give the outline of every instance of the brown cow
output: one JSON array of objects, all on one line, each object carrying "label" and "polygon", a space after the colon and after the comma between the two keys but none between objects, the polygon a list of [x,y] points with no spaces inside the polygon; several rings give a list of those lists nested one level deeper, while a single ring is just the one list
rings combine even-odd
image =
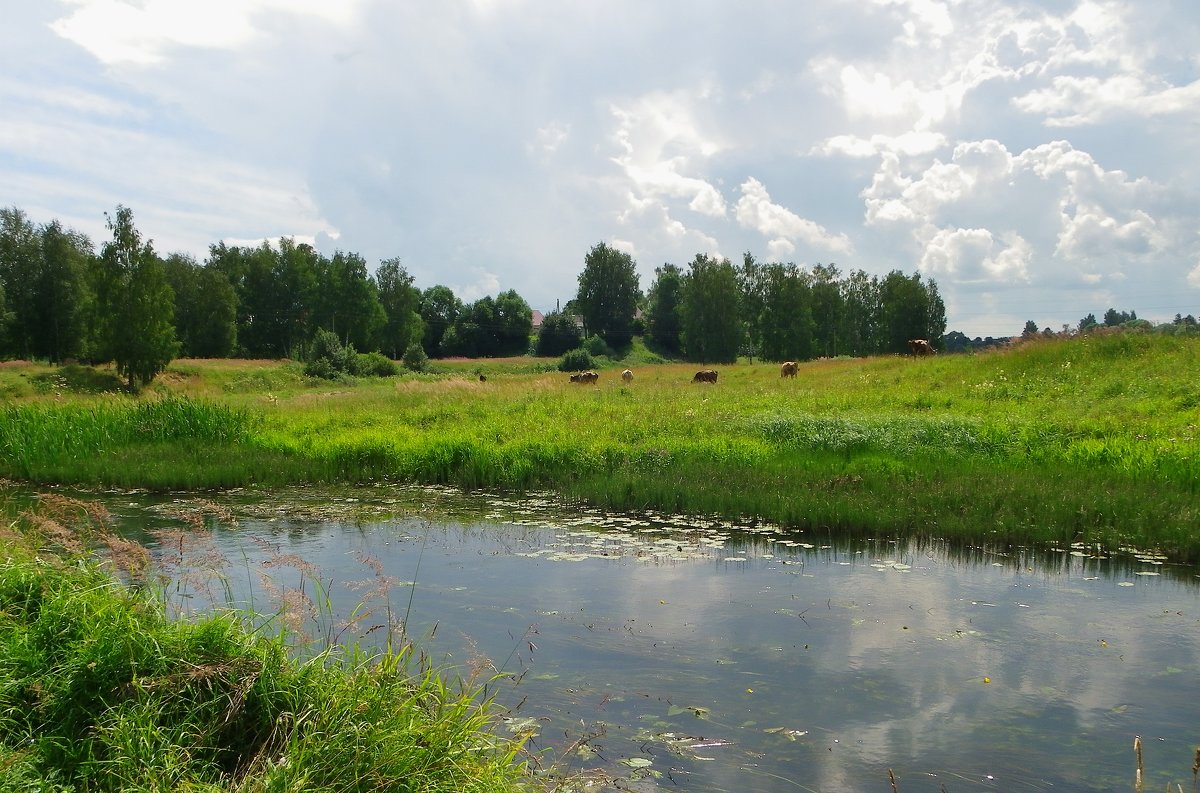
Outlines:
[{"label": "brown cow", "polygon": [[581,381],[582,373],[572,373],[569,378],[571,383],[580,383]]},{"label": "brown cow", "polygon": [[922,357],[936,354],[936,351],[927,339],[914,339],[907,342],[912,355]]},{"label": "brown cow", "polygon": [[575,383],[582,383],[595,384],[598,380],[598,373],[594,371],[585,371],[570,375],[570,382]]},{"label": "brown cow", "polygon": [[780,374],[781,378],[787,377],[796,378],[798,366],[796,362],[792,361],[787,361],[781,364]]},{"label": "brown cow", "polygon": [[622,372],[621,377],[624,383],[627,385],[631,383],[633,379],[633,371],[627,369]]},{"label": "brown cow", "polygon": [[692,381],[694,383],[699,382],[716,383],[718,375],[717,371],[709,369],[707,370],[701,370],[696,372]]}]

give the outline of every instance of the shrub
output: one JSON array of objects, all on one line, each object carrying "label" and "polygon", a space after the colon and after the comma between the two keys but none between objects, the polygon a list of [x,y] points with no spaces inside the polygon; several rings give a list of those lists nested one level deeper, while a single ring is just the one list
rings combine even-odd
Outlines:
[{"label": "shrub", "polygon": [[304,365],[304,372],[305,376],[331,380],[338,379],[341,374],[334,366],[333,362],[328,358],[319,358],[310,361]]},{"label": "shrub", "polygon": [[595,365],[593,358],[585,349],[576,349],[567,352],[562,357],[558,365],[559,371],[581,371],[592,369]]},{"label": "shrub", "polygon": [[583,343],[583,349],[593,357],[601,357],[599,356],[613,357],[613,351],[603,338],[597,335],[594,335],[587,338]]},{"label": "shrub", "polygon": [[428,363],[428,357],[423,347],[420,342],[414,341],[408,347],[403,354],[402,361],[403,365],[410,370],[416,372],[424,371]]},{"label": "shrub", "polygon": [[399,366],[392,360],[378,352],[360,353],[354,357],[352,373],[357,376],[366,377],[388,377],[400,374]]}]

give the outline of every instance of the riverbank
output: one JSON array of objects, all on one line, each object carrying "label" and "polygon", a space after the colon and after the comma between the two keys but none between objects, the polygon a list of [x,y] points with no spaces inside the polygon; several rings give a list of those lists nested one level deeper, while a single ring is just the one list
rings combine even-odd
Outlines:
[{"label": "riverbank", "polygon": [[[23,388],[10,367],[0,384],[13,398],[0,414],[0,475],[27,481],[186,489],[284,483],[392,480],[509,489],[544,488],[608,508],[717,514],[833,533],[946,537],[972,543],[1090,543],[1160,550],[1181,561],[1200,561],[1200,390],[1192,374],[1200,363],[1200,343],[1188,339],[1125,333],[1033,342],[981,355],[827,360],[802,364],[795,380],[780,378],[778,366],[746,363],[721,368],[717,385],[690,382],[695,365],[640,365],[627,386],[614,370],[603,370],[597,386],[572,384],[534,359],[489,364],[486,382],[478,379],[479,362],[444,363],[439,373],[333,383],[304,379],[295,363],[177,361],[150,393],[134,398],[79,393],[60,377],[52,389]],[[29,371],[24,382],[56,375]]]},{"label": "riverbank", "polygon": [[[101,505],[48,496],[13,522],[0,523],[0,743],[0,789],[50,791],[188,790],[195,791],[339,790],[474,791],[524,791],[528,776],[514,760],[521,747],[519,740],[496,738],[480,683],[447,680],[418,657],[408,642],[397,642],[392,652],[365,654],[354,646],[334,645],[300,658],[292,651],[287,632],[276,622],[250,630],[251,618],[220,611],[192,620],[169,619],[165,593],[155,591],[156,572],[145,549],[113,534]],[[91,555],[89,548],[100,548],[104,562]]]}]

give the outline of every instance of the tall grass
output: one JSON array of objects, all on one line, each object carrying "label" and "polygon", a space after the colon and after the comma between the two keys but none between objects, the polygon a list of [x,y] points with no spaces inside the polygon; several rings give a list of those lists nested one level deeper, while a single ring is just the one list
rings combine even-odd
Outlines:
[{"label": "tall grass", "polygon": [[127,571],[122,580],[89,556],[87,548],[108,535],[105,515],[75,501],[54,499],[0,530],[6,551],[0,562],[0,790],[135,790],[288,791],[292,790],[503,791],[523,789],[524,771],[513,762],[521,745],[492,736],[488,702],[473,681],[450,681],[414,655],[412,645],[375,655],[332,647],[302,660],[291,654],[287,637],[247,632],[246,618],[229,611],[185,621],[166,617],[163,596],[144,584],[153,581],[135,548],[112,537],[106,544],[109,560]]},{"label": "tall grass", "polygon": [[[415,376],[375,383],[310,386],[283,393],[243,393],[188,400],[189,410],[210,411],[231,429],[226,435],[181,423],[172,437],[158,441],[114,429],[133,421],[139,402],[116,401],[74,440],[70,415],[95,409],[92,401],[34,402],[10,409],[3,418],[22,427],[16,440],[0,441],[0,473],[38,481],[86,481],[164,487],[394,479],[475,487],[548,488],[613,507],[668,509],[759,517],[834,531],[951,533],[978,539],[1036,540],[1085,539],[1156,545],[1184,559],[1200,559],[1200,443],[1200,386],[1191,375],[1200,363],[1200,341],[1180,338],[1115,334],[1035,343],[984,355],[818,361],[802,365],[796,380],[781,380],[774,364],[723,367],[717,386],[690,383],[693,366],[666,364],[638,368],[631,386],[605,371],[597,387],[572,385],[559,373],[538,373],[526,362],[491,362],[487,382],[478,382],[468,361],[455,365],[465,373]],[[200,393],[213,363],[189,370],[188,393]],[[215,381],[252,378],[253,367],[232,363]]]}]

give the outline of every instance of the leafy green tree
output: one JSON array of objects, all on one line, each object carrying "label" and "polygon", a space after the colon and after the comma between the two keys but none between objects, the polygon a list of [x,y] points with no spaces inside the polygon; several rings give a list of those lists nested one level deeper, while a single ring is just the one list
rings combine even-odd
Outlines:
[{"label": "leafy green tree", "polygon": [[42,263],[40,240],[33,224],[21,209],[14,207],[0,209],[0,287],[5,293],[7,323],[0,323],[0,344],[7,335],[9,349],[20,358],[33,358],[38,322],[35,295]]},{"label": "leafy green tree", "polygon": [[751,350],[762,350],[764,297],[766,272],[764,265],[756,260],[752,253],[745,251],[741,267],[736,270],[740,293],[740,304],[744,328]]},{"label": "leafy green tree", "polygon": [[690,265],[690,269],[683,278],[683,297],[681,308],[683,350],[687,358],[693,361],[719,363],[731,363],[736,361],[744,330],[739,310],[739,286],[736,273],[728,259],[717,260],[706,254],[698,254]]},{"label": "leafy green tree", "polygon": [[639,282],[634,261],[628,253],[619,251],[602,242],[595,245],[585,256],[584,268],[578,279],[579,286],[575,301],[588,333],[602,336],[609,345],[618,348],[628,347],[632,337],[632,324],[636,312],[639,293]]},{"label": "leafy green tree", "polygon": [[683,299],[683,274],[678,266],[671,264],[666,264],[656,269],[656,279],[650,290],[646,320],[648,340],[653,347],[665,354],[678,357],[682,351],[682,330],[681,307]]},{"label": "leafy green tree", "polygon": [[532,324],[532,309],[524,299],[513,289],[498,294],[495,301],[495,333],[497,337],[498,351],[500,355],[522,355],[528,353]]},{"label": "leafy green tree", "polygon": [[908,349],[908,340],[919,338],[929,340],[934,346],[938,346],[945,331],[945,308],[934,281],[923,281],[919,273],[914,273],[910,278],[899,271],[892,271],[880,281],[880,304],[881,308],[879,342],[877,352],[902,353]]},{"label": "leafy green tree", "polygon": [[0,358],[3,358],[5,347],[5,337],[8,325],[11,321],[12,315],[7,309],[6,300],[3,282],[0,282]]},{"label": "leafy green tree", "polygon": [[174,296],[167,282],[162,262],[154,252],[151,241],[144,241],[134,225],[132,210],[119,204],[114,217],[107,217],[107,226],[114,238],[104,244],[100,255],[96,293],[105,350],[112,356],[119,374],[125,378],[131,390],[147,384],[171,362],[178,350],[173,320]]},{"label": "leafy green tree", "polygon": [[762,336],[759,354],[765,360],[806,360],[814,357],[816,324],[813,315],[814,296],[812,287],[805,276],[795,265],[771,264],[764,268],[761,318]]},{"label": "leafy green tree", "polygon": [[237,299],[234,289],[222,271],[214,267],[201,266],[188,254],[172,254],[163,261],[167,278],[175,295],[175,317],[176,333],[181,345],[180,353],[186,357],[209,358],[231,357],[236,348],[237,326]]},{"label": "leafy green tree", "polygon": [[1094,328],[1100,326],[1093,312],[1089,314],[1080,320],[1078,326],[1079,332],[1084,333]]},{"label": "leafy green tree", "polygon": [[317,326],[313,319],[315,312],[320,256],[314,248],[306,243],[297,244],[290,238],[281,238],[279,242],[279,254],[273,280],[277,289],[277,327],[279,334],[276,344],[282,355],[304,357],[304,347]]},{"label": "leafy green tree", "polygon": [[240,282],[234,284],[239,298],[239,315],[237,336],[242,354],[254,358],[285,358],[289,351],[284,340],[284,315],[283,300],[277,290],[278,253],[265,241],[254,249],[244,248],[239,251],[229,269],[241,272]]},{"label": "leafy green tree", "polygon": [[380,303],[387,319],[379,331],[380,349],[394,359],[407,352],[411,343],[422,338],[425,325],[419,312],[421,293],[413,284],[414,279],[401,264],[398,256],[381,262],[375,277]]},{"label": "leafy green tree", "polygon": [[555,311],[545,315],[539,331],[535,349],[536,355],[547,357],[557,357],[570,350],[578,348],[582,342],[580,331],[573,317],[561,311]]},{"label": "leafy green tree", "polygon": [[88,351],[87,320],[92,301],[88,277],[89,263],[94,254],[91,241],[81,233],[63,228],[55,219],[40,229],[41,266],[34,294],[37,322],[35,337],[35,353],[54,362],[61,362],[67,359],[84,357]]},{"label": "leafy green tree", "polygon": [[1104,315],[1104,324],[1108,327],[1116,327],[1138,319],[1135,311],[1118,311],[1114,308],[1109,308]]},{"label": "leafy green tree", "polygon": [[445,334],[453,327],[465,308],[462,302],[447,286],[436,285],[426,289],[422,294],[419,312],[425,324],[423,344],[428,356],[432,358],[442,357],[454,353],[444,353],[442,349]]},{"label": "leafy green tree", "polygon": [[1022,337],[1027,339],[1038,335],[1039,331],[1037,323],[1032,320],[1028,320],[1025,324],[1024,328],[1021,334]]},{"label": "leafy green tree", "polygon": [[876,344],[880,312],[878,279],[861,270],[853,270],[839,285],[842,307],[839,324],[839,354],[862,356],[878,351]]},{"label": "leafy green tree", "polygon": [[843,304],[839,280],[841,274],[836,265],[832,263],[828,265],[817,264],[812,268],[811,279],[811,305],[812,319],[814,323],[813,338],[816,354],[834,358],[841,351],[839,334]]},{"label": "leafy green tree", "polygon": [[317,285],[311,321],[313,325],[330,329],[346,342],[361,350],[371,349],[378,332],[387,322],[387,316],[380,300],[375,282],[369,277],[365,260],[358,254],[338,251],[329,259],[317,255],[314,261],[317,278]]},{"label": "leafy green tree", "polygon": [[499,354],[498,320],[495,300],[490,296],[486,296],[462,309],[451,328],[446,331],[440,346],[444,355],[471,357],[490,357]]}]

